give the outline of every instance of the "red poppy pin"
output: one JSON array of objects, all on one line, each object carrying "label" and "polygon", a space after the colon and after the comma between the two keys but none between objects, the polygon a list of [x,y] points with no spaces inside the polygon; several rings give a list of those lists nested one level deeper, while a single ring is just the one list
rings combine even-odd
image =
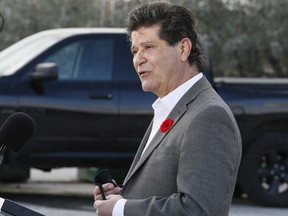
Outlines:
[{"label": "red poppy pin", "polygon": [[173,124],[173,120],[169,118],[167,119],[162,123],[160,127],[160,131],[164,133],[166,132],[171,128]]}]

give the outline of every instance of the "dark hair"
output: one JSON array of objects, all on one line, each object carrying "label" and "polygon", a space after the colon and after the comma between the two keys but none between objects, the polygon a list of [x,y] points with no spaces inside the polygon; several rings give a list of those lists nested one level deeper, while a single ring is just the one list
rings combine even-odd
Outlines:
[{"label": "dark hair", "polygon": [[152,3],[147,3],[139,7],[134,9],[129,15],[126,21],[126,26],[129,38],[131,37],[131,33],[141,27],[148,27],[156,24],[160,24],[161,28],[159,33],[159,37],[164,40],[171,46],[173,46],[184,38],[189,38],[192,43],[192,49],[188,59],[190,65],[195,63],[197,66],[199,71],[204,71],[205,67],[205,61],[201,46],[198,41],[197,34],[195,28],[197,21],[191,11],[184,7],[165,2],[156,2]]}]

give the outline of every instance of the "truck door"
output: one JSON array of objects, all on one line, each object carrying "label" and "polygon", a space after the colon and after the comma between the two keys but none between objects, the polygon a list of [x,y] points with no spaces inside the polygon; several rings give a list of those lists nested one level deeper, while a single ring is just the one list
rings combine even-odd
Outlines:
[{"label": "truck door", "polygon": [[[118,91],[118,83],[114,74],[115,48],[117,45],[117,40],[113,35],[103,34],[99,34],[91,36],[79,36],[63,41],[49,50],[31,65],[27,74],[32,73],[37,64],[45,62],[53,62],[57,64],[59,71],[59,76],[57,80],[53,81],[45,81],[36,83],[29,81],[29,76],[24,77],[20,84],[20,93],[19,102],[20,110],[30,114],[35,120],[37,126],[36,133],[29,145],[25,146],[21,152],[22,156],[28,156],[33,157],[33,163],[37,162],[41,166],[45,166],[45,164],[63,166],[67,165],[72,166],[91,165],[97,162],[104,152],[108,154],[109,146],[117,140],[118,102],[119,98]],[[53,157],[53,161],[48,159]],[[31,157],[28,161],[32,161]]]}]

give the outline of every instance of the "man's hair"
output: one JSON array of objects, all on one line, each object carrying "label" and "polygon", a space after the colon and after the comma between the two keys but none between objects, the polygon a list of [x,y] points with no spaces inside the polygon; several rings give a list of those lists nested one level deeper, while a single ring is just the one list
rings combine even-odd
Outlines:
[{"label": "man's hair", "polygon": [[155,2],[153,3],[147,3],[131,11],[126,21],[126,26],[129,39],[131,39],[131,33],[137,30],[141,27],[148,27],[152,26],[156,24],[160,24],[159,38],[166,41],[170,46],[174,46],[184,38],[189,38],[192,43],[192,49],[190,54],[188,58],[189,64],[192,65],[195,63],[199,71],[204,71],[205,67],[205,61],[201,46],[198,41],[197,34],[195,28],[197,21],[191,11],[184,7],[165,2]]}]

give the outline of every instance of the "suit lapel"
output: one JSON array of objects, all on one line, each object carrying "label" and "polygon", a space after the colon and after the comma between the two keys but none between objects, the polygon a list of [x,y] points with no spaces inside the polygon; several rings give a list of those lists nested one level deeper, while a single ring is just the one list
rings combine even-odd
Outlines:
[{"label": "suit lapel", "polygon": [[144,149],[149,138],[150,133],[151,133],[153,121],[152,120],[142,140],[136,153],[132,163],[125,179],[123,183],[124,185],[126,181],[131,174],[132,171],[136,165],[142,154],[142,152]]},{"label": "suit lapel", "polygon": [[158,131],[155,135],[155,136],[151,141],[149,145],[142,156],[141,158],[141,155],[143,150],[148,140],[152,127],[152,122],[150,125],[147,131],[146,132],[133,161],[130,169],[124,181],[124,185],[126,184],[129,179],[149,157],[152,153],[154,150],[169,133],[181,118],[187,110],[187,105],[193,101],[200,93],[206,89],[210,88],[211,86],[207,79],[203,77],[191,88],[188,91],[180,100],[176,105],[167,118],[171,118],[174,122],[172,126],[168,131],[164,133],[159,130]]},{"label": "suit lapel", "polygon": [[[166,118],[170,118],[174,121],[172,126],[168,131],[164,133],[159,130],[158,131],[155,135],[155,136],[151,141],[149,145],[142,156],[137,163],[134,169],[135,172],[145,161],[151,155],[154,150],[161,142],[164,138],[166,136],[170,133],[169,132],[178,121],[184,113],[185,113],[186,109],[181,109],[183,110],[177,110],[180,112],[174,113],[173,112]],[[133,174],[133,173],[134,172],[130,173]]]}]

